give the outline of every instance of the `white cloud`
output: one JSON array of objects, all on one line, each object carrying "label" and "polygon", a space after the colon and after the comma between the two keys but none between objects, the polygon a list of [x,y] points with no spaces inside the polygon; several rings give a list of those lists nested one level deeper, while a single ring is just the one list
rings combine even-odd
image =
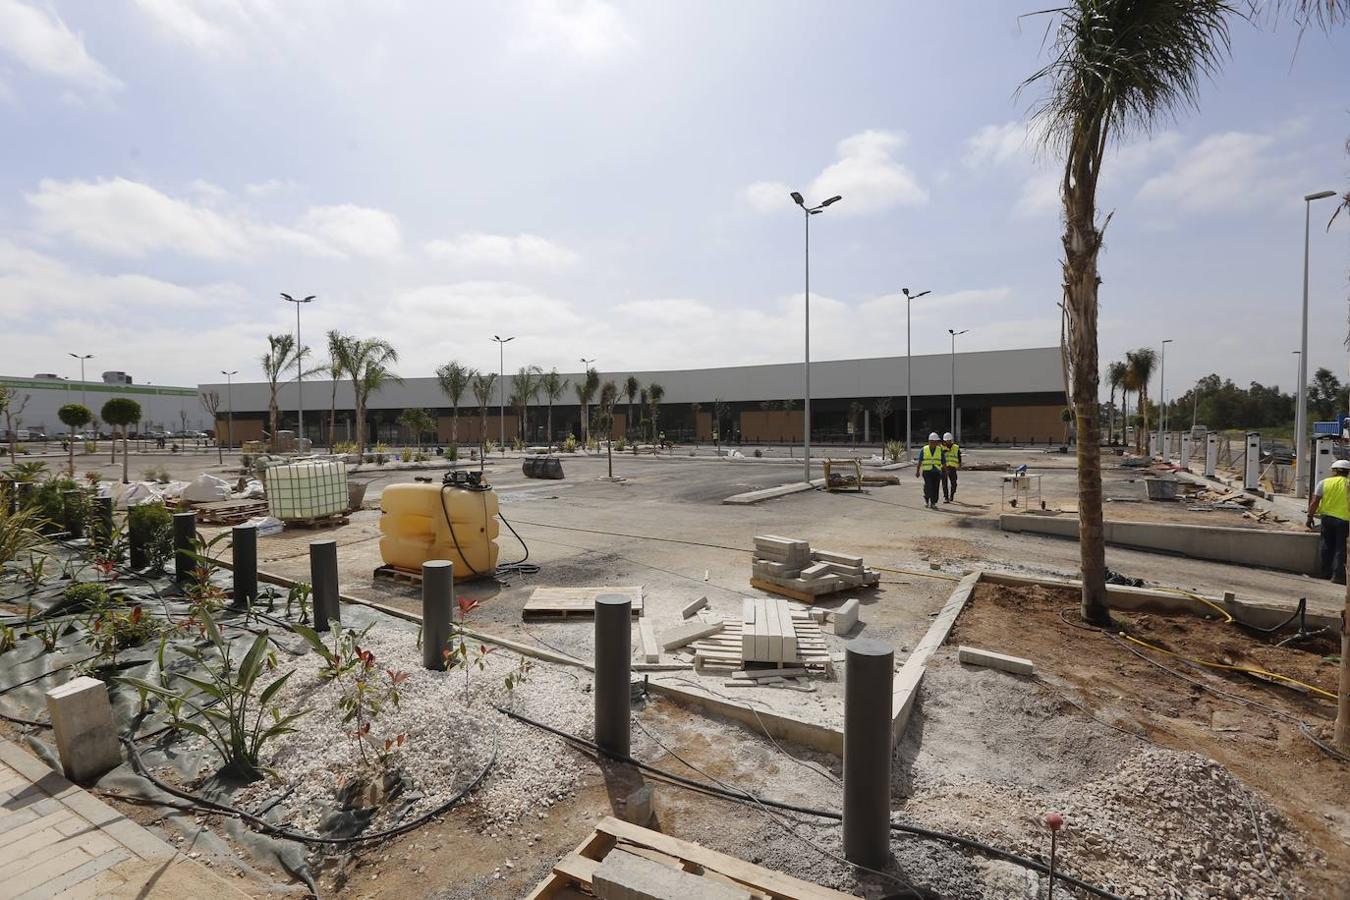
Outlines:
[{"label": "white cloud", "polygon": [[336,248],[354,255],[381,258],[394,258],[401,250],[401,236],[398,221],[390,212],[347,204],[311,208],[298,222],[299,230],[312,234]]},{"label": "white cloud", "polygon": [[967,140],[963,162],[970,167],[975,168],[985,165],[1002,165],[1027,159],[1032,151],[1030,134],[1025,123],[1014,121],[999,125],[985,125]]},{"label": "white cloud", "polygon": [[262,182],[247,184],[244,189],[246,195],[258,199],[290,192],[299,188],[299,184],[289,179],[269,179]]},{"label": "white cloud", "polygon": [[70,86],[96,94],[105,95],[122,87],[122,83],[88,53],[82,36],[72,32],[54,11],[46,10],[15,0],[0,0],[0,49],[8,53],[33,72],[64,82]]},{"label": "white cloud", "polygon": [[449,239],[439,239],[424,243],[424,250],[430,256],[460,265],[521,266],[561,268],[576,265],[580,260],[579,255],[571,249],[542,237],[525,233],[513,236],[471,232],[466,232]]},{"label": "white cloud", "polygon": [[[1004,286],[993,288],[969,289],[945,293],[933,293],[910,302],[912,306],[911,314],[914,318],[942,316],[953,310],[965,311],[972,308],[979,311],[1008,302],[1012,296],[1011,288]],[[858,312],[873,321],[873,317],[886,321],[904,321],[906,300],[901,293],[883,295],[862,302],[858,307]],[[991,315],[989,311],[983,311],[983,315]]]},{"label": "white cloud", "polygon": [[634,45],[635,41],[618,10],[606,0],[531,0],[526,6],[521,30],[512,45],[523,50],[558,49],[574,56],[586,59],[598,59]]},{"label": "white cloud", "polygon": [[[842,215],[857,215],[884,211],[899,206],[917,206],[927,203],[928,194],[907,167],[894,158],[906,143],[902,133],[868,130],[841,140],[837,146],[838,159],[816,176],[805,192],[807,202],[816,203],[838,193],[844,200],[832,211]],[[791,189],[780,181],[759,181],[741,190],[741,198],[757,212],[772,212],[793,204],[788,195]]]},{"label": "white cloud", "polygon": [[302,12],[292,0],[280,5],[264,0],[135,0],[135,5],[164,38],[187,46],[196,54],[217,57],[233,54],[242,50],[249,35],[263,27],[282,26],[287,15]]},{"label": "white cloud", "polygon": [[1147,180],[1138,191],[1138,199],[1143,202],[1187,213],[1203,214],[1246,211],[1297,198],[1300,192],[1275,135],[1240,132],[1227,132],[1207,137],[1181,155],[1171,168]]}]

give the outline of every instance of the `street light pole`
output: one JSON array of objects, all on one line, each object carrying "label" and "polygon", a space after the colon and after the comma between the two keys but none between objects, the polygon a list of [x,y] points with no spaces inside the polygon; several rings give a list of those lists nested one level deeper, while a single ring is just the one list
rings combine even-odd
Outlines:
[{"label": "street light pole", "polygon": [[950,427],[955,438],[960,439],[956,422],[955,385],[955,337],[967,333],[969,329],[958,331],[948,329],[951,339],[951,394]]},{"label": "street light pole", "polygon": [[[299,299],[293,297],[285,293],[279,294],[285,301],[295,304],[297,321],[296,328],[296,338],[297,400],[298,420],[297,441],[304,441],[303,406],[303,396],[302,392],[303,376],[303,345],[301,341],[301,306],[315,300],[316,296],[312,295]],[[301,445],[297,442],[297,452]]]},{"label": "street light pole", "polygon": [[928,289],[912,295],[909,288],[901,288],[906,300],[906,414],[905,437],[905,460],[911,459],[912,388],[911,343],[910,310],[910,301],[932,293]]},{"label": "street light pole", "polygon": [[81,405],[88,408],[87,401],[85,380],[85,360],[93,358],[93,354],[86,354],[82,355],[73,353],[68,353],[68,355],[79,360],[80,364],[81,396]]},{"label": "street light pole", "polygon": [[233,450],[232,423],[232,375],[238,373],[238,370],[230,370],[232,371],[221,370],[221,374],[224,374],[227,378],[227,442],[229,447]]},{"label": "street light pole", "polygon": [[1164,339],[1161,343],[1160,365],[1159,410],[1159,442],[1165,460],[1168,455],[1166,443],[1166,430],[1167,410],[1165,388],[1165,362],[1166,344],[1173,342],[1173,339]]},{"label": "street light pole", "polygon": [[504,344],[516,338],[514,336],[503,338],[495,334],[491,340],[499,344],[499,366],[501,383],[499,395],[500,400],[499,407],[499,440],[503,454],[505,452],[504,431],[504,412],[505,390],[504,361]]},{"label": "street light pole", "polygon": [[1295,464],[1295,496],[1300,499],[1307,496],[1306,480],[1307,472],[1305,461],[1307,457],[1307,378],[1309,287],[1310,214],[1312,201],[1338,196],[1335,191],[1328,190],[1305,195],[1305,241],[1303,267],[1301,339],[1297,405],[1296,409]]},{"label": "street light pole", "polygon": [[813,207],[806,206],[802,194],[794,191],[789,193],[796,204],[802,208],[804,214],[805,234],[804,261],[805,265],[804,344],[804,385],[805,389],[803,434],[804,442],[804,482],[811,482],[811,464],[810,441],[811,426],[810,405],[810,321],[809,238],[809,224],[811,216],[821,213],[826,208],[841,199],[841,195],[836,195]]}]

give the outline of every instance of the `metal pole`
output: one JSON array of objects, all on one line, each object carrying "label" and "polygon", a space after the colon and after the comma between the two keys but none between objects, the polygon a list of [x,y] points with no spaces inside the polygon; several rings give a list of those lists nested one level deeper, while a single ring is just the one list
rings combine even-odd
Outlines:
[{"label": "metal pole", "polygon": [[951,406],[949,416],[950,428],[954,435],[956,431],[955,408],[955,333],[951,334]]},{"label": "metal pole", "polygon": [[316,632],[327,632],[331,622],[340,624],[339,589],[336,540],[331,539],[310,542],[310,554],[312,597],[312,605]]},{"label": "metal pole", "polygon": [[1305,239],[1303,272],[1302,308],[1298,390],[1295,430],[1295,497],[1305,498],[1307,493],[1304,483],[1304,477],[1307,471],[1305,460],[1307,453],[1306,437],[1307,427],[1307,366],[1308,344],[1309,274],[1310,239],[1310,220],[1311,200],[1305,199]]},{"label": "metal pole", "polygon": [[181,584],[190,580],[196,564],[191,555],[196,533],[196,519],[195,512],[181,512],[173,514],[173,538],[175,581]]},{"label": "metal pole", "polygon": [[843,774],[844,787],[843,838],[845,857],[852,863],[873,868],[884,868],[890,855],[890,810],[892,742],[891,700],[893,687],[894,649],[884,642],[870,639],[855,639],[846,644]]},{"label": "metal pole", "polygon": [[804,210],[805,234],[805,337],[804,360],[805,388],[804,415],[804,482],[811,482],[810,440],[811,422],[810,399],[811,395],[810,384],[810,348],[809,235],[810,212]]},{"label": "metal pole", "polygon": [[422,595],[422,656],[424,668],[443,672],[447,666],[445,652],[450,640],[452,615],[455,604],[453,578],[453,563],[448,560],[427,560],[422,565],[423,588]]},{"label": "metal pole", "polygon": [[630,747],[630,722],[631,700],[630,677],[631,643],[631,598],[622,594],[601,594],[595,600],[595,682],[594,686],[595,712],[594,734],[596,743],[604,750],[615,754],[628,755]]},{"label": "metal pole", "polygon": [[499,375],[501,382],[499,396],[499,443],[503,453],[505,452],[504,441],[504,411],[505,389],[504,366],[504,342],[499,341]]},{"label": "metal pole", "polygon": [[[296,303],[297,326],[296,333],[297,380],[298,432],[298,441],[304,441],[303,412],[303,395],[302,391],[303,379],[303,361],[302,357],[303,347],[301,340],[301,303]],[[301,445],[297,443],[297,452],[301,451]]]},{"label": "metal pole", "polygon": [[912,398],[911,332],[911,319],[910,315],[911,303],[910,297],[906,293],[906,415],[905,438],[905,457],[907,461],[912,457],[911,442]]},{"label": "metal pole", "polygon": [[227,374],[227,439],[230,449],[233,449],[232,424],[232,385],[231,376]]},{"label": "metal pole", "polygon": [[256,601],[258,595],[257,582],[257,533],[256,526],[248,525],[237,525],[232,528],[233,579],[232,606],[246,609]]},{"label": "metal pole", "polygon": [[1161,347],[1159,399],[1159,432],[1163,437],[1163,451],[1165,458],[1168,454],[1166,439],[1167,430],[1166,425],[1167,411],[1165,397],[1165,354],[1167,341],[1163,341]]}]

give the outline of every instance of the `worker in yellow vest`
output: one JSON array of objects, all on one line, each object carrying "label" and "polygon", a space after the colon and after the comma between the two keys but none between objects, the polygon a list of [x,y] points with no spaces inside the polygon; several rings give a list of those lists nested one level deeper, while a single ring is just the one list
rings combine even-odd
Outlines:
[{"label": "worker in yellow vest", "polygon": [[922,476],[925,506],[930,509],[936,509],[944,464],[944,453],[937,434],[930,433],[927,444],[921,448],[919,460],[916,469],[916,477]]},{"label": "worker in yellow vest", "polygon": [[1328,578],[1337,584],[1346,584],[1346,550],[1347,536],[1350,530],[1350,461],[1338,460],[1332,464],[1330,476],[1318,482],[1309,500],[1306,524],[1311,529],[1315,513],[1321,519],[1320,531],[1321,535],[1320,556],[1322,577]]},{"label": "worker in yellow vest", "polygon": [[961,453],[960,446],[954,440],[954,436],[950,431],[943,434],[942,442],[944,461],[942,472],[942,487],[945,502],[949,503],[954,500],[957,488],[958,474],[961,462]]}]

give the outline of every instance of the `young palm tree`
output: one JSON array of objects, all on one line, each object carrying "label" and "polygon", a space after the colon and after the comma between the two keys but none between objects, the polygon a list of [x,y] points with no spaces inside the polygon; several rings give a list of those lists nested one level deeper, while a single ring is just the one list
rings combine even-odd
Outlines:
[{"label": "young palm tree", "polygon": [[1131,369],[1138,394],[1137,404],[1142,426],[1136,437],[1138,449],[1142,450],[1147,447],[1149,428],[1149,383],[1158,358],[1157,352],[1151,348],[1144,347],[1127,353],[1127,363]]},{"label": "young palm tree", "polygon": [[417,408],[404,409],[397,422],[405,427],[413,434],[416,449],[420,451],[421,434],[435,430],[436,423],[435,418],[428,410]]},{"label": "young palm tree", "polygon": [[278,400],[279,385],[287,370],[296,364],[298,354],[294,338],[292,334],[268,335],[269,350],[261,358],[261,365],[270,390],[269,401],[270,443],[271,449],[275,450],[280,414]]},{"label": "young palm tree", "polygon": [[880,446],[884,449],[886,444],[885,437],[885,421],[892,411],[893,403],[891,397],[884,397],[874,401],[873,410],[877,416],[880,435]]},{"label": "young palm tree", "polygon": [[581,424],[583,435],[583,443],[589,443],[589,406],[600,386],[599,372],[593,368],[588,367],[584,374],[583,380],[574,386],[575,391],[581,410]]},{"label": "young palm tree", "polygon": [[528,407],[531,400],[537,397],[539,386],[538,380],[542,372],[537,366],[526,366],[520,368],[516,374],[512,376],[511,386],[513,395],[513,404],[520,408],[520,420],[518,424],[518,430],[523,440],[528,441],[529,432],[528,425]]},{"label": "young palm tree", "polygon": [[458,444],[457,431],[458,408],[464,393],[476,375],[476,370],[453,361],[439,367],[436,371],[438,382],[441,389],[452,403],[451,444]]},{"label": "young palm tree", "polygon": [[555,367],[549,372],[542,375],[540,379],[540,386],[548,402],[547,433],[547,443],[552,446],[554,435],[552,424],[552,411],[554,403],[563,396],[569,381],[561,376]]},{"label": "young palm tree", "polygon": [[623,387],[623,392],[627,399],[627,410],[626,431],[631,434],[633,427],[633,408],[634,400],[641,389],[640,383],[636,376],[629,375],[625,380]]},{"label": "young palm tree", "polygon": [[329,449],[331,453],[335,446],[336,422],[336,392],[338,383],[345,373],[340,362],[344,337],[338,330],[330,330],[326,333],[329,361],[323,368],[331,378],[331,387],[329,437]]},{"label": "young palm tree", "polygon": [[659,436],[658,421],[661,403],[664,396],[664,389],[662,385],[654,382],[648,386],[647,390],[649,410],[649,417],[651,424],[652,443],[657,443]]},{"label": "young palm tree", "polygon": [[[1125,383],[1127,368],[1123,362],[1115,361],[1107,366],[1107,378],[1110,389],[1109,419],[1108,434],[1108,443],[1114,445],[1116,441],[1114,428],[1115,420],[1115,401],[1116,393]],[[1122,393],[1122,405],[1124,402],[1123,391]]]},{"label": "young palm tree", "polygon": [[370,395],[388,382],[402,383],[402,379],[389,369],[389,365],[398,361],[398,352],[388,341],[378,338],[362,339],[349,335],[340,342],[338,362],[353,384],[356,421],[356,441],[358,454],[363,454],[366,443],[366,425],[367,405]]},{"label": "young palm tree", "polygon": [[471,387],[473,395],[479,406],[480,414],[480,448],[485,447],[487,435],[486,415],[488,406],[491,401],[493,391],[498,373],[492,372],[475,373]]},{"label": "young palm tree", "polygon": [[613,380],[607,380],[601,388],[599,398],[599,408],[596,426],[602,429],[606,442],[609,478],[613,478],[612,462],[613,444],[613,411],[619,396],[619,388]]}]

